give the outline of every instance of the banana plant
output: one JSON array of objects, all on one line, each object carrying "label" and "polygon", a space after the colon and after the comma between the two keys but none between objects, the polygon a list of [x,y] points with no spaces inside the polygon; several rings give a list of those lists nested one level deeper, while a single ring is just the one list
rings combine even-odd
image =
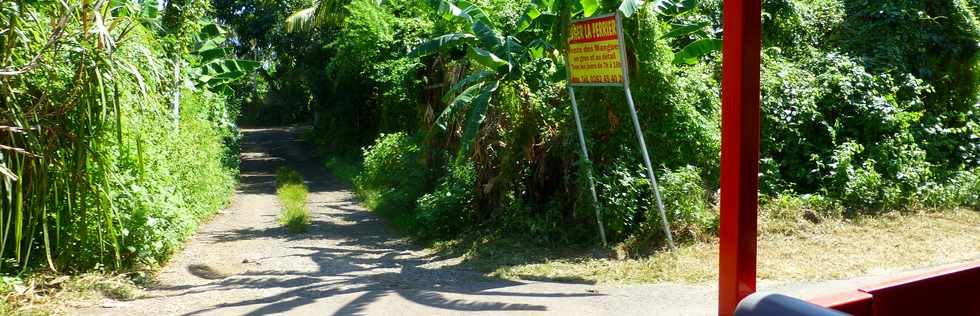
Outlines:
[{"label": "banana plant", "polygon": [[[698,63],[704,56],[721,50],[722,46],[721,40],[713,37],[703,30],[710,25],[706,22],[687,24],[673,24],[671,30],[661,38],[678,38],[686,36],[694,37],[695,39],[676,52],[672,63],[680,65],[684,64],[691,65]],[[667,20],[675,20],[690,12],[700,4],[701,0],[658,0],[645,3],[641,0],[624,0],[618,9],[625,17],[630,17],[635,14],[645,5],[650,5],[654,14],[661,15]]]},{"label": "banana plant", "polygon": [[212,91],[229,95],[233,93],[230,87],[231,83],[243,79],[261,67],[261,62],[233,58],[235,49],[223,45],[228,33],[216,24],[210,24],[205,26],[197,36],[198,49],[191,53],[195,57],[191,61],[192,76],[196,86],[208,89]]},{"label": "banana plant", "polygon": [[478,6],[466,0],[440,0],[437,13],[447,20],[460,22],[466,31],[442,35],[424,42],[411,51],[410,55],[416,57],[426,56],[442,51],[465,51],[467,60],[477,66],[475,71],[454,84],[442,98],[448,105],[436,120],[435,125],[445,131],[449,122],[466,112],[466,118],[458,157],[462,157],[469,152],[478,132],[486,117],[494,93],[503,82],[522,79],[522,65],[535,58],[535,53],[543,50],[538,46],[534,46],[530,49],[513,35],[502,34],[486,13]]},{"label": "banana plant", "polygon": [[[478,66],[474,71],[453,85],[442,98],[447,105],[434,124],[439,128],[445,130],[450,122],[466,113],[459,155],[468,153],[485,118],[494,93],[503,82],[522,79],[522,66],[537,58],[550,57],[560,64],[555,48],[561,45],[564,24],[558,19],[563,7],[573,16],[591,16],[601,8],[596,0],[533,0],[518,22],[515,35],[502,34],[486,13],[478,6],[467,0],[439,0],[437,12],[444,19],[461,23],[464,31],[445,34],[426,41],[417,46],[409,55],[420,57],[443,51],[465,52],[467,60]],[[704,30],[709,24],[676,25],[665,37],[679,38],[683,36],[702,37],[687,45],[675,55],[675,64],[693,64],[709,53],[720,50],[720,40],[714,39]],[[640,0],[624,0],[618,10],[626,17],[634,15],[644,5],[653,6],[653,13],[672,19],[685,15],[700,4],[700,0],[659,0],[645,3]],[[525,46],[516,36],[532,33],[534,39]],[[541,29],[551,33],[540,33]]]}]

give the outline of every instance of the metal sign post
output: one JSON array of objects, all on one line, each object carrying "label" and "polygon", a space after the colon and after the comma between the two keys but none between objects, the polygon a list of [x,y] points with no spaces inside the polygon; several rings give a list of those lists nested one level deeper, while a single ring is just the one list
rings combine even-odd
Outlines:
[{"label": "metal sign post", "polygon": [[[649,155],[639,122],[629,84],[621,16],[618,13],[591,18],[571,21],[566,58],[569,75],[569,89],[580,142],[585,160],[588,161],[587,149],[573,86],[608,86],[623,87],[629,107],[634,127],[653,192],[656,200],[664,231],[671,249],[676,249]],[[598,204],[590,168],[588,174],[593,201]],[[601,221],[597,221],[605,245],[605,237]],[[596,218],[600,219],[599,209],[596,205]]]},{"label": "metal sign post", "polygon": [[607,246],[608,244],[603,225],[601,219],[599,205],[595,188],[595,185],[592,173],[591,161],[590,160],[582,126],[573,87],[569,84],[568,88],[572,100],[572,104],[579,140],[581,146],[583,157],[583,161],[586,162],[586,175],[588,179],[592,200],[594,204],[595,215],[603,246]]}]

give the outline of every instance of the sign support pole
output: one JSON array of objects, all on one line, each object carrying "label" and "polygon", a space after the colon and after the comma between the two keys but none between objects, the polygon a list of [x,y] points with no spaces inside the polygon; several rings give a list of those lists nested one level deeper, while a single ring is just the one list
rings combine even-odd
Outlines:
[{"label": "sign support pole", "polygon": [[[671,249],[676,249],[669,226],[664,207],[659,190],[643,134],[639,122],[629,83],[628,68],[624,40],[622,35],[618,37],[621,59],[623,63],[622,67],[623,75],[623,85],[633,124],[636,135],[639,142],[642,155],[647,170],[647,174],[651,183],[651,187],[656,200],[664,231],[669,245]],[[616,14],[618,33],[623,35],[621,19],[621,14]]]},{"label": "sign support pole", "polygon": [[584,162],[586,162],[586,174],[588,181],[592,200],[594,204],[595,215],[601,239],[603,246],[608,246],[606,237],[600,214],[599,202],[597,198],[594,181],[592,173],[592,167],[589,156],[579,112],[577,107],[577,103],[573,87],[569,84],[568,88],[572,102],[572,106],[575,118],[578,136],[582,152]]},{"label": "sign support pole", "polygon": [[[655,197],[665,235],[671,250],[676,249],[649,154],[639,121],[630,88],[627,64],[627,58],[622,26],[622,16],[618,13],[579,20],[573,20],[569,32],[568,51],[566,57],[569,76],[568,86],[572,101],[580,143],[585,161],[589,161],[584,135],[575,97],[573,86],[596,86],[623,87],[629,108],[634,128],[651,185],[651,189]],[[604,244],[606,244],[605,233],[601,222],[598,205],[596,208],[597,221]],[[588,172],[590,188],[593,200],[598,204],[590,168]],[[618,60],[612,60],[615,50],[614,46],[618,46],[619,53]],[[582,72],[577,74],[576,69]],[[576,62],[576,67],[571,66]]]},{"label": "sign support pole", "polygon": [[647,171],[648,178],[651,182],[651,187],[656,200],[664,231],[669,245],[672,249],[676,249],[669,226],[661,196],[659,191],[658,186],[642,132],[636,112],[635,107],[627,80],[626,79],[625,92],[629,106],[635,132],[640,145],[641,151]]}]

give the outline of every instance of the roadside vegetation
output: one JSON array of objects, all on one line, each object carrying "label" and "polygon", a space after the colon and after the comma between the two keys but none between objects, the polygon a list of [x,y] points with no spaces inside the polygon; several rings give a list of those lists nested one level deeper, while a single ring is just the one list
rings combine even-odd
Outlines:
[{"label": "roadside vegetation", "polygon": [[294,170],[287,167],[280,167],[277,172],[276,180],[277,184],[277,194],[282,205],[282,212],[277,220],[291,233],[301,233],[306,231],[310,222],[310,215],[307,203],[308,188],[304,183],[301,174]]},{"label": "roadside vegetation", "polygon": [[[237,183],[239,124],[313,123],[312,139],[329,158],[325,163],[351,183],[367,206],[388,218],[407,235],[445,251],[466,253],[472,267],[506,277],[580,278],[614,282],[710,279],[718,225],[722,0],[288,0],[284,1],[92,0],[40,1],[8,0],[0,2],[0,270],[5,284],[22,284],[43,274],[143,275],[164,263],[200,223],[224,206]],[[980,203],[980,3],[963,0],[763,0],[761,165],[763,277],[840,278],[885,268],[910,267],[976,257],[977,216]],[[616,12],[622,13],[632,86],[673,234],[683,245],[677,252],[667,252],[640,158],[622,91],[614,88],[580,89],[578,95],[592,162],[581,160],[565,79],[564,47],[569,20]],[[279,220],[292,232],[303,231],[311,221],[301,176],[284,168],[276,176],[285,210]],[[826,266],[814,253],[834,253],[854,266]],[[598,248],[596,207],[612,246]],[[598,204],[587,193],[588,174],[596,177]],[[519,249],[549,249],[536,255],[507,255]],[[901,243],[903,251],[887,250]]]},{"label": "roadside vegetation", "polygon": [[[303,95],[281,113],[306,112],[316,126],[313,138],[330,158],[327,164],[349,178],[368,207],[388,217],[406,233],[423,242],[441,243],[475,239],[520,239],[524,245],[591,248],[598,240],[593,208],[598,206],[613,248],[653,256],[666,245],[660,228],[620,88],[578,89],[592,160],[590,165],[580,161],[562,54],[567,20],[618,11],[624,14],[631,80],[673,233],[681,242],[698,248],[715,240],[718,230],[720,125],[721,1],[557,1],[484,0],[396,1],[321,1],[307,6],[262,10],[263,24],[250,24],[259,17],[230,14],[229,26],[269,45],[252,52],[272,55],[281,67],[249,106],[283,106],[279,96]],[[763,9],[761,202],[804,211],[772,209],[763,220],[812,223],[791,229],[818,228],[830,234],[824,222],[858,226],[883,218],[980,210],[980,114],[977,110],[980,72],[978,7],[975,2],[953,0],[821,1],[763,0]],[[599,205],[590,202],[585,169],[592,168],[598,187]]]},{"label": "roadside vegetation", "polygon": [[[720,124],[721,1],[563,1],[481,0],[395,1],[326,0],[278,6],[257,6],[248,14],[235,13],[242,1],[217,1],[218,15],[245,40],[262,44],[241,50],[268,58],[280,67],[253,94],[245,108],[276,108],[269,115],[312,117],[315,140],[328,158],[326,164],[353,184],[365,204],[420,241],[453,251],[462,249],[476,261],[510,243],[514,248],[553,249],[567,258],[596,253],[601,257],[652,258],[666,256],[664,234],[660,230],[621,90],[610,88],[579,89],[578,95],[593,163],[581,162],[565,81],[564,27],[570,19],[620,11],[624,15],[631,81],[673,232],[684,245],[679,253],[712,246],[718,232]],[[815,232],[812,238],[831,238],[843,226],[858,232],[890,218],[918,218],[943,228],[944,215],[968,221],[980,206],[980,114],[977,110],[980,72],[978,4],[959,0],[818,1],[766,0],[763,6],[761,193],[764,223],[800,223],[781,228],[787,231]],[[598,207],[613,247],[599,250],[593,207]],[[587,167],[595,175],[600,203],[593,205],[587,193]],[[501,262],[497,266],[540,262],[529,259]],[[766,230],[772,239],[785,231]]]},{"label": "roadside vegetation", "polygon": [[[231,34],[212,19],[207,1],[113,1],[10,1],[0,2],[0,202],[0,271],[3,275],[4,295],[24,297],[13,302],[30,302],[26,295],[36,295],[35,299],[52,299],[53,290],[63,285],[88,282],[87,272],[109,275],[104,280],[133,277],[124,283],[143,282],[141,276],[164,263],[199,225],[227,204],[237,182],[239,133],[235,124],[239,109],[230,84],[246,77],[259,63],[236,59],[227,41]],[[62,274],[81,275],[62,279]]]},{"label": "roadside vegetation", "polygon": [[227,203],[237,178],[237,130],[234,124],[236,109],[229,101],[222,80],[204,81],[207,76],[216,76],[212,67],[239,64],[221,49],[228,33],[206,19],[206,3],[160,12],[136,2],[96,1],[92,3],[5,1],[1,6],[0,25],[14,25],[4,33],[0,62],[16,74],[3,74],[0,103],[0,180],[0,208],[3,218],[0,270],[9,273],[26,272],[35,266],[65,272],[157,265],[176,249],[198,224]]}]

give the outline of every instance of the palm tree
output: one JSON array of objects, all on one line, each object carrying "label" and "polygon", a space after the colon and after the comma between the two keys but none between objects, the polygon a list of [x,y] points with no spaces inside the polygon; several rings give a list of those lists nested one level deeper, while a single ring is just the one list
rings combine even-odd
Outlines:
[{"label": "palm tree", "polygon": [[347,12],[344,6],[348,4],[351,0],[314,0],[311,6],[295,12],[286,19],[285,23],[287,32],[304,31],[308,31],[318,26],[337,25],[341,23],[346,16]]}]

